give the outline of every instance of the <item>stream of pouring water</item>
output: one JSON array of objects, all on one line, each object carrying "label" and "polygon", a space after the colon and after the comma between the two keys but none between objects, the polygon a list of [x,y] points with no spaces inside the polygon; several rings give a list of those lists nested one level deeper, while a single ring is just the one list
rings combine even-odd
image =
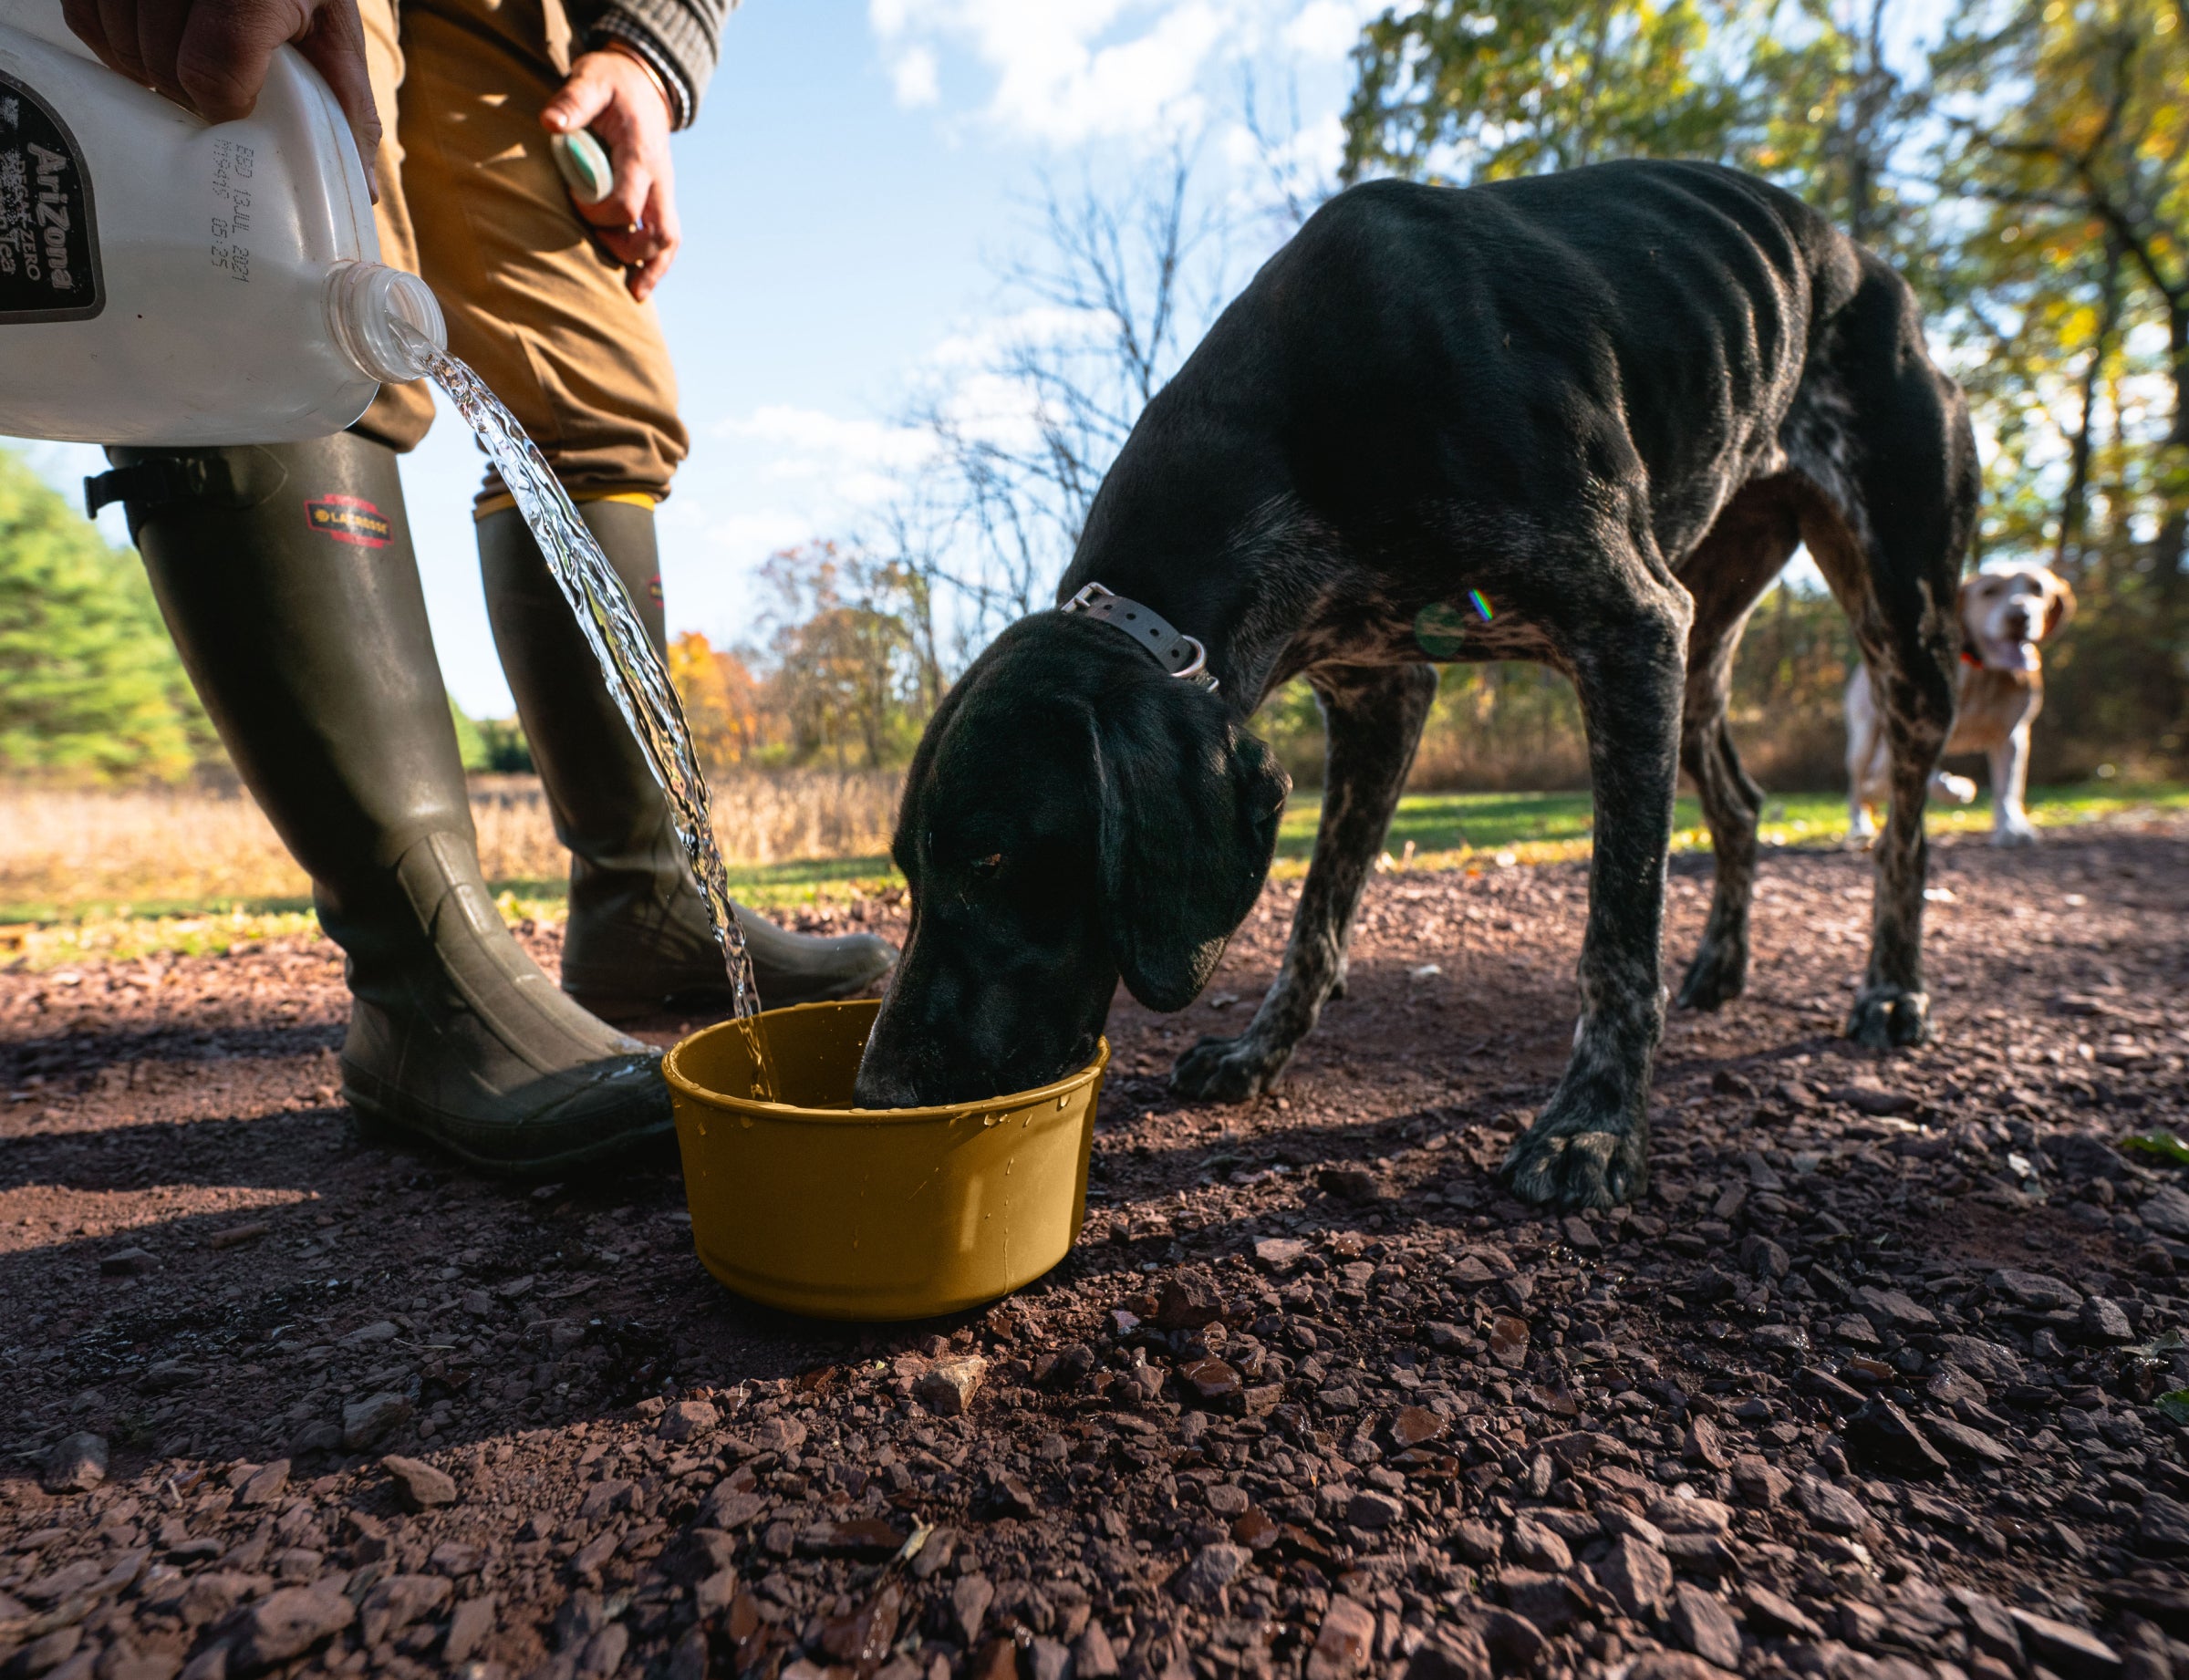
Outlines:
[{"label": "stream of pouring water", "polygon": [[673,823],[706,905],[731,988],[734,1015],[743,1022],[754,1068],[753,1097],[772,1101],[776,1083],[762,1034],[749,1024],[762,1009],[752,966],[732,900],[711,818],[709,792],[676,690],[617,576],[535,446],[507,410],[465,363],[440,349],[398,317],[393,328],[416,355],[486,450],[531,530],[607,680],[610,693],[669,801]]}]

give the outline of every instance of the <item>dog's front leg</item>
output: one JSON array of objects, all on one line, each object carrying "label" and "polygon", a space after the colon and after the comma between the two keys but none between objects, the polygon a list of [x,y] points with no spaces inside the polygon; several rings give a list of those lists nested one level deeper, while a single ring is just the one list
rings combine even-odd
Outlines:
[{"label": "dog's front leg", "polygon": [[2030,845],[2039,841],[2039,833],[2026,814],[2025,800],[2031,728],[2027,716],[1988,753],[1995,807],[1992,844],[2004,846]]},{"label": "dog's front leg", "polygon": [[1582,1008],[1568,1067],[1546,1107],[1507,1156],[1503,1172],[1515,1193],[1526,1200],[1569,1208],[1615,1206],[1643,1192],[1647,1183],[1647,1095],[1665,1006],[1660,970],[1665,886],[1677,771],[1684,661],[1690,607],[1676,586],[1640,595],[1631,616],[1592,625],[1583,643],[1567,649],[1588,730],[1595,821],[1589,909],[1579,968]]},{"label": "dog's front leg", "polygon": [[1870,809],[1880,782],[1883,745],[1866,671],[1858,668],[1847,689],[1845,713],[1848,739],[1846,763],[1849,790],[1848,846],[1852,849],[1867,849],[1878,833]]},{"label": "dog's front leg", "polygon": [[1229,1102],[1250,1099],[1272,1085],[1300,1040],[1313,1028],[1324,1001],[1344,983],[1346,943],[1364,885],[1389,826],[1437,686],[1434,666],[1323,668],[1309,673],[1324,717],[1326,732],[1325,787],[1317,838],[1281,972],[1245,1032],[1233,1038],[1205,1037],[1180,1059],[1171,1078],[1174,1090],[1188,1097]]}]

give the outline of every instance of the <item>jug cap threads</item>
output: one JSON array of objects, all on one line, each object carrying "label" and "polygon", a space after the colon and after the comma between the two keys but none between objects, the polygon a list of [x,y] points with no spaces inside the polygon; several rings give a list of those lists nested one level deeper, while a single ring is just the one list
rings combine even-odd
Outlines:
[{"label": "jug cap threads", "polygon": [[377,263],[351,261],[337,264],[328,278],[327,310],[335,341],[365,375],[382,383],[401,383],[425,377],[430,370],[419,351],[395,330],[399,320],[438,349],[446,350],[447,330],[440,306],[430,288],[420,276]]}]

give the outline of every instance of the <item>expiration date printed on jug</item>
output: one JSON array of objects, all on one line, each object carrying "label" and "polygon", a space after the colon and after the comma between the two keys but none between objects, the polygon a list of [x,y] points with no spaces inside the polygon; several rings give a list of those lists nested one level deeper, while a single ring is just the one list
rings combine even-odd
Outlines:
[{"label": "expiration date printed on jug", "polygon": [[224,203],[210,218],[212,264],[244,283],[249,283],[252,250],[245,241],[252,230],[252,196],[247,185],[254,171],[255,148],[218,140],[213,146],[214,166],[212,186],[213,196]]},{"label": "expiration date printed on jug", "polygon": [[0,72],[0,322],[61,321],[89,319],[103,308],[104,292],[99,267],[91,190],[75,140],[52,109],[26,85]]}]

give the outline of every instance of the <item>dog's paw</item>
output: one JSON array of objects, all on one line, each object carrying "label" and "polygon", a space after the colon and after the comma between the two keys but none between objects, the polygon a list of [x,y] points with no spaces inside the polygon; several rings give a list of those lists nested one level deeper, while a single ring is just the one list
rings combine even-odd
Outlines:
[{"label": "dog's paw", "polygon": [[1502,1167],[1500,1175],[1516,1196],[1529,1203],[1566,1210],[1608,1208],[1629,1201],[1647,1187],[1646,1154],[1644,1141],[1633,1128],[1610,1129],[1572,1120],[1540,1122],[1514,1144]]},{"label": "dog's paw", "polygon": [[1991,837],[1991,843],[1994,846],[2015,848],[2033,846],[2039,843],[2039,832],[2026,821],[2005,824],[1996,828]]},{"label": "dog's paw", "polygon": [[1262,1094],[1273,1084],[1288,1056],[1274,1054],[1254,1042],[1250,1035],[1203,1038],[1176,1063],[1169,1084],[1174,1093],[1189,1099],[1224,1103],[1241,1103]]},{"label": "dog's paw", "polygon": [[1875,1049],[1890,1049],[1924,1043],[1930,1036],[1927,993],[1892,988],[1880,988],[1859,995],[1849,1018],[1843,1035],[1860,1045]]},{"label": "dog's paw", "polygon": [[1677,998],[1677,1008],[1708,1011],[1717,1010],[1743,994],[1748,953],[1732,941],[1705,939],[1690,965]]},{"label": "dog's paw", "polygon": [[1934,792],[1962,805],[1972,804],[1977,796],[1978,789],[1975,782],[1967,777],[1947,773],[1938,773],[1934,779]]}]

